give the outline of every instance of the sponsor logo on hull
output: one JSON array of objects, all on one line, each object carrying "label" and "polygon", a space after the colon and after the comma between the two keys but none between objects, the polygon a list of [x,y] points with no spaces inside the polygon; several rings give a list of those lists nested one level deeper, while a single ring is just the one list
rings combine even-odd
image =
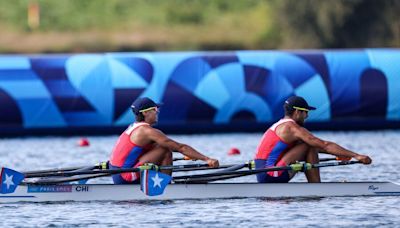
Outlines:
[{"label": "sponsor logo on hull", "polygon": [[53,185],[43,186],[45,185],[37,186],[30,186],[32,185],[28,186],[28,193],[37,193],[54,192],[72,192],[72,186],[70,185]]}]

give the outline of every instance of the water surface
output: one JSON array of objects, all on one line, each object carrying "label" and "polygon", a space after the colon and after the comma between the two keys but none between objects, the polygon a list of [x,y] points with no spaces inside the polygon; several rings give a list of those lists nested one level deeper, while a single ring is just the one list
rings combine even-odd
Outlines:
[{"label": "water surface", "polygon": [[[383,226],[398,227],[400,223],[400,197],[392,196],[388,197],[337,197],[309,199],[296,198],[292,199],[257,199],[253,198],[241,199],[185,200],[162,201],[96,202],[28,203],[4,204],[0,205],[0,226],[33,227],[75,226],[90,227],[129,227],[136,226],[159,227],[264,227],[268,226],[281,227],[293,226],[330,227],[378,227]],[[23,171],[61,167],[88,165],[107,160],[118,135],[97,137],[89,137],[91,145],[87,147],[77,147],[78,137],[39,137],[0,139],[0,165]],[[400,181],[400,174],[398,170],[400,131],[373,131],[369,132],[316,132],[316,135],[325,139],[337,142],[349,149],[370,155],[374,161],[371,166],[358,165],[323,168],[321,174],[323,181]],[[171,135],[173,139],[189,144],[205,154],[218,158],[222,164],[240,163],[252,159],[258,142],[262,134],[258,133],[250,134],[233,134]],[[239,156],[230,157],[226,154],[234,146],[242,152]],[[254,175],[230,181],[244,182],[255,181]],[[299,174],[292,181],[302,182],[306,181],[304,174]],[[110,183],[110,178],[104,178],[91,183]]]}]

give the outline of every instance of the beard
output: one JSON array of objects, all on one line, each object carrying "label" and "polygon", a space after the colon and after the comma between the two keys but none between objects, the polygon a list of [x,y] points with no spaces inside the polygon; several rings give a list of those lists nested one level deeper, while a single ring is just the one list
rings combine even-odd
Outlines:
[{"label": "beard", "polygon": [[158,121],[158,117],[155,117],[155,118],[152,125],[157,125]]},{"label": "beard", "polygon": [[296,122],[299,126],[304,127],[304,120],[302,121],[298,120],[300,121],[296,121]]}]

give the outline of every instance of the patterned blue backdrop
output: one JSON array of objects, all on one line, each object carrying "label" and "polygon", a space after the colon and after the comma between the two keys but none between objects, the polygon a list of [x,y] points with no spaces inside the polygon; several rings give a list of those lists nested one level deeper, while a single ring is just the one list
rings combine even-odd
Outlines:
[{"label": "patterned blue backdrop", "polygon": [[103,133],[120,130],[133,121],[133,117],[129,108],[133,100],[141,96],[147,96],[164,103],[160,115],[158,127],[167,131],[184,132],[209,131],[242,131],[263,130],[283,115],[282,104],[287,97],[296,94],[304,97],[318,110],[311,112],[308,122],[312,128],[357,129],[400,126],[400,49],[365,49],[361,50],[264,51],[209,52],[121,53],[25,56],[21,55],[0,55],[0,133],[4,135],[11,134],[42,133],[72,133],[77,130],[82,133]]}]

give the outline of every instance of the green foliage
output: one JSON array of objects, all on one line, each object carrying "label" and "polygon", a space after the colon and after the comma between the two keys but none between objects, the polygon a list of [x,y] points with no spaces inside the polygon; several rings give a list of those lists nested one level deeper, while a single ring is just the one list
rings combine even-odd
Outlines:
[{"label": "green foliage", "polygon": [[3,24],[8,24],[17,27],[21,28],[22,26],[23,28],[26,23],[26,22],[27,1],[18,0],[14,1],[1,0],[0,3],[0,23]]},{"label": "green foliage", "polygon": [[40,0],[41,14],[41,30],[78,31],[88,29],[108,29],[118,25],[118,21],[124,21],[124,19],[128,19],[133,17],[129,12],[129,5],[135,1],[109,0],[70,0],[66,1]]},{"label": "green foliage", "polygon": [[276,8],[279,12],[279,16],[277,22],[277,26],[282,34],[282,46],[286,47],[315,48],[351,48],[393,46],[393,42],[399,44],[399,23],[400,1],[394,0],[337,0],[333,1],[329,0],[323,0],[319,1],[313,0],[287,0],[277,2]]},{"label": "green foliage", "polygon": [[[0,0],[0,27],[4,36],[0,36],[0,50],[13,52],[26,42],[27,50],[52,51],[76,51],[153,50],[252,49],[327,48],[390,47],[400,46],[400,27],[399,23],[400,1],[396,0]],[[40,26],[32,31],[27,24],[27,15],[28,3],[37,2],[40,6]],[[40,43],[41,37],[48,38],[51,34],[58,34],[63,38],[63,42],[56,40],[51,43],[52,37]],[[14,36],[27,41],[16,44]],[[40,37],[33,40],[28,39],[36,36]],[[12,34],[7,41],[7,33]]]},{"label": "green foliage", "polygon": [[96,28],[105,29],[117,27],[123,27],[127,24],[132,24],[132,20],[137,24],[154,24],[158,25],[165,24],[173,25],[178,24],[200,24],[209,18],[217,19],[222,14],[229,12],[241,13],[239,11],[257,7],[261,2],[255,0],[241,1],[217,0],[109,0],[30,0],[15,0],[11,1],[7,0],[0,0],[0,19],[3,24],[9,24],[21,29],[26,29],[26,24],[27,10],[29,2],[38,2],[40,6],[40,30],[79,31],[83,29],[92,29]]}]

